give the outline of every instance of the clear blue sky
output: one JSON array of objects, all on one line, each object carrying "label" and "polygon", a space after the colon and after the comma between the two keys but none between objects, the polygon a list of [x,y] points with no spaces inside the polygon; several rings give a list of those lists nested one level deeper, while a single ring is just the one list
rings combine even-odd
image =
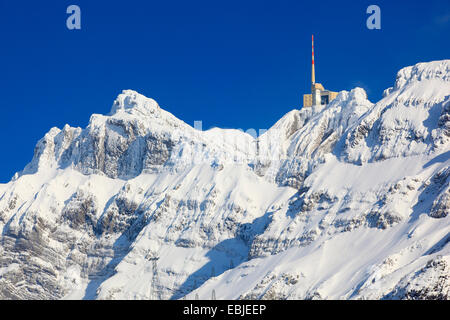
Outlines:
[{"label": "clear blue sky", "polygon": [[[66,125],[85,127],[92,113],[108,113],[115,97],[124,89],[133,89],[156,100],[164,108],[191,125],[196,120],[202,120],[204,129],[214,126],[229,128],[268,128],[288,111],[301,106],[301,94],[309,92],[310,70],[310,37],[315,34],[316,62],[316,79],[332,91],[349,90],[356,86],[365,87],[371,100],[378,101],[383,90],[393,84],[397,69],[420,62],[450,58],[450,2],[445,0],[409,1],[298,1],[271,0],[145,1],[44,0],[40,1],[0,0],[1,41],[0,60],[0,133],[0,182],[5,182],[31,160],[36,142],[53,126],[62,127]],[[81,30],[70,31],[66,27],[66,7],[76,3],[81,9]],[[381,7],[381,30],[367,30],[366,25],[366,9],[371,3]]]}]

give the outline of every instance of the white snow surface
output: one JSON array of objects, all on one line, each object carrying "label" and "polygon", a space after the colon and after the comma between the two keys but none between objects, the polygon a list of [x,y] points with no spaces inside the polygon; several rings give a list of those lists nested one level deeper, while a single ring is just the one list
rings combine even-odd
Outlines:
[{"label": "white snow surface", "polygon": [[371,103],[362,88],[341,92],[329,105],[290,111],[257,139],[242,131],[216,128],[205,131],[195,129],[158,106],[157,102],[131,90],[125,90],[117,97],[108,115],[93,114],[86,128],[52,128],[37,144],[32,161],[7,184],[0,184],[0,299],[193,299],[197,293],[201,299],[210,299],[213,293],[219,299],[448,299],[450,250],[450,59],[419,64],[401,69],[393,86],[386,90],[378,103]]}]

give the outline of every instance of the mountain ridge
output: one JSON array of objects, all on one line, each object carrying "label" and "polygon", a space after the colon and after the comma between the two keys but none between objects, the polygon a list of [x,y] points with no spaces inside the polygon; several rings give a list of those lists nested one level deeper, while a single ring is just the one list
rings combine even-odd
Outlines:
[{"label": "mountain ridge", "polygon": [[237,130],[223,129],[197,130],[163,109],[154,100],[126,89],[117,97],[108,115],[93,114],[86,128],[53,128],[37,143],[32,161],[7,184],[0,184],[0,298],[39,299],[177,299],[196,294],[208,299],[214,289],[218,299],[448,299],[450,180],[450,59],[417,64],[400,70],[393,86],[385,90],[383,99],[375,103],[368,101],[366,93],[360,88],[340,92],[330,104],[290,111],[258,137]]}]

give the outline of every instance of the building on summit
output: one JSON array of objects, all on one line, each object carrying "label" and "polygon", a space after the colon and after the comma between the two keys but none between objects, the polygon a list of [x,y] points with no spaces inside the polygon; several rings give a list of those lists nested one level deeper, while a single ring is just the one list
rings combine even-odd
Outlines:
[{"label": "building on summit", "polygon": [[325,90],[321,83],[315,83],[315,75],[314,52],[314,38],[312,35],[312,63],[311,86],[311,94],[303,94],[303,107],[309,107],[317,105],[325,105],[335,99],[338,93],[333,91]]}]

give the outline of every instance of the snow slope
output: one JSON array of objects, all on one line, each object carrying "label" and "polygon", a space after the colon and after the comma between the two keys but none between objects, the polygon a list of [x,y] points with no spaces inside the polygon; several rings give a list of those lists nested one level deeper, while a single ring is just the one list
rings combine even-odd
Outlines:
[{"label": "snow slope", "polygon": [[108,115],[92,115],[87,128],[52,128],[37,144],[32,161],[7,184],[0,184],[0,299],[151,299],[210,298],[214,290],[217,299],[448,299],[449,284],[450,192],[450,59],[419,64],[399,70],[394,86],[385,90],[383,99],[373,105],[361,88],[341,92],[329,105],[290,111],[271,128],[257,138],[238,130],[213,129],[200,132],[161,108],[156,102],[131,90],[125,90],[116,99]]}]

